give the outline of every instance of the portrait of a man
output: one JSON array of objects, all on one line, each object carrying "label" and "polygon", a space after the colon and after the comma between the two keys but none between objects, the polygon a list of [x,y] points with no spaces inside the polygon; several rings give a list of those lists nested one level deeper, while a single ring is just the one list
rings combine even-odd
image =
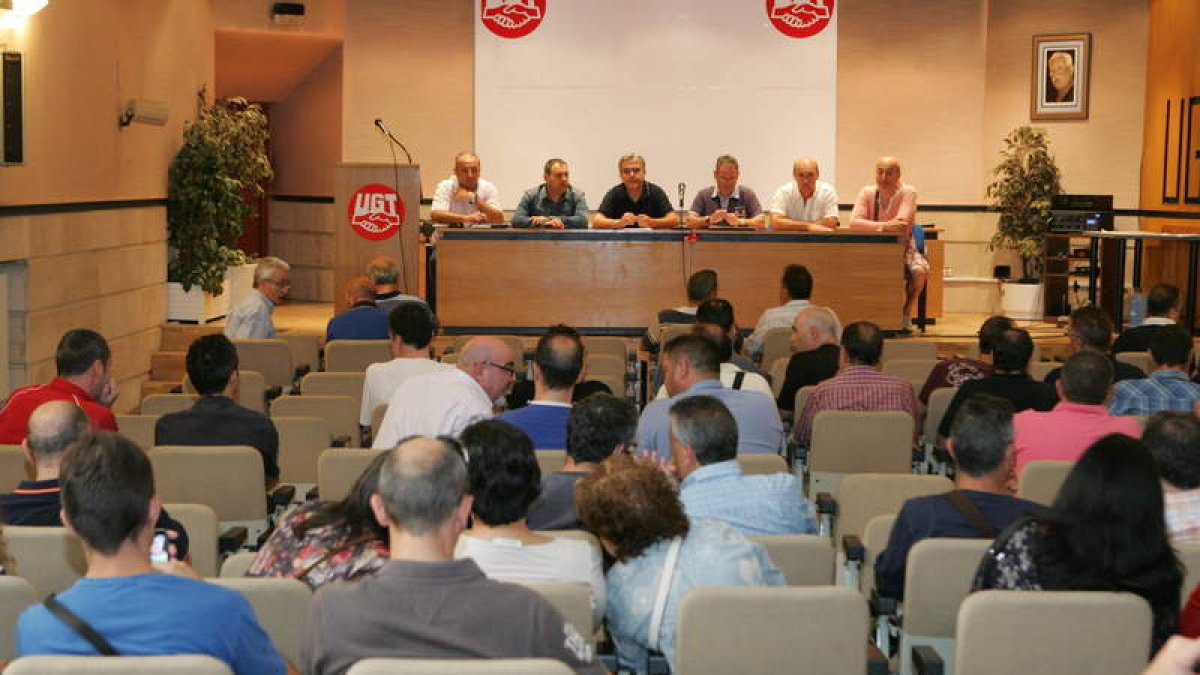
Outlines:
[{"label": "portrait of a man", "polygon": [[1045,92],[1046,96],[1045,100],[1049,103],[1075,103],[1075,58],[1073,50],[1057,50],[1050,52],[1047,62],[1046,83]]},{"label": "portrait of a man", "polygon": [[1091,35],[1087,33],[1072,34],[1038,35],[1033,36],[1033,66],[1031,82],[1031,120],[1086,120],[1089,113],[1089,90]]}]

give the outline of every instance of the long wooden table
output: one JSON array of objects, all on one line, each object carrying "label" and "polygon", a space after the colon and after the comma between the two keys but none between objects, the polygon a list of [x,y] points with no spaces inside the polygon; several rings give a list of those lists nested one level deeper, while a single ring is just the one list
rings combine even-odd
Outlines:
[{"label": "long wooden table", "polygon": [[767,231],[700,230],[692,233],[676,230],[567,230],[447,229],[439,232],[434,279],[437,315],[448,333],[539,332],[552,323],[562,322],[593,333],[635,334],[641,331],[658,311],[684,303],[686,279],[697,270],[708,268],[719,272],[719,295],[733,303],[740,327],[752,327],[764,309],[778,305],[781,273],[787,264],[804,264],[814,276],[813,303],[833,307],[842,321],[871,320],[886,329],[899,329],[904,290],[903,251],[896,234],[867,233],[783,233]]}]

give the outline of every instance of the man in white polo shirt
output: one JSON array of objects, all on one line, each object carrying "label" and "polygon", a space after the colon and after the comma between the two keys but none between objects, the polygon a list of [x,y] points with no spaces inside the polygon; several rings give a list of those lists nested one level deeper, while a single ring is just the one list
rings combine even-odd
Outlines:
[{"label": "man in white polo shirt", "polygon": [[464,224],[468,227],[475,224],[504,222],[504,214],[498,196],[498,189],[491,183],[481,178],[480,159],[475,154],[463,151],[456,155],[452,176],[440,182],[437,186],[432,200],[430,217],[433,222],[443,224]]},{"label": "man in white polo shirt", "polygon": [[796,160],[793,166],[793,180],[777,189],[767,210],[771,215],[773,228],[779,230],[831,232],[838,227],[838,197],[832,185],[819,180],[819,168],[815,160],[803,157]]}]

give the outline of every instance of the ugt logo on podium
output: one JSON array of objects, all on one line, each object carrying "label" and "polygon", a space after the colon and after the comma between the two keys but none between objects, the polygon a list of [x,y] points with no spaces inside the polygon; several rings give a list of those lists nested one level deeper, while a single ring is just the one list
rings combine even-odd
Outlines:
[{"label": "ugt logo on podium", "polygon": [[511,39],[523,37],[533,32],[542,22],[545,14],[546,0],[480,0],[481,8],[481,21],[492,33],[502,38]]},{"label": "ugt logo on podium", "polygon": [[835,0],[766,0],[766,12],[773,26],[784,35],[795,38],[807,38],[818,34],[827,27],[833,15]]},{"label": "ugt logo on podium", "polygon": [[387,185],[375,183],[366,185],[355,191],[348,200],[348,217],[350,224],[359,236],[371,240],[379,241],[384,240],[398,233],[405,216],[405,205],[395,190]]}]

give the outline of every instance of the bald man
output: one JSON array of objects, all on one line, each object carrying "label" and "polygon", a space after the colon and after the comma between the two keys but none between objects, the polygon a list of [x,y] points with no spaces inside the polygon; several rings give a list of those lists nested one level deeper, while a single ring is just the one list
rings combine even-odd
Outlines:
[{"label": "bald man", "polygon": [[430,217],[433,222],[443,224],[463,224],[467,226],[486,222],[491,223],[503,222],[504,216],[496,186],[480,177],[481,165],[479,158],[473,153],[464,151],[455,156],[453,175],[438,184],[432,200]]},{"label": "bald man", "polygon": [[883,232],[900,234],[905,253],[906,298],[902,313],[902,332],[910,332],[912,328],[911,318],[918,298],[926,283],[930,269],[928,261],[922,253],[918,251],[912,233],[916,218],[917,204],[917,192],[915,188],[901,182],[901,168],[898,158],[885,156],[879,158],[876,165],[876,183],[864,187],[859,193],[851,216],[850,229],[863,232]]},{"label": "bald man", "polygon": [[819,180],[819,167],[816,161],[803,156],[795,161],[793,167],[793,180],[777,189],[768,208],[774,228],[778,230],[807,231],[832,231],[838,227],[838,197],[832,185]]},{"label": "bald man", "polygon": [[455,368],[436,371],[407,378],[395,391],[388,402],[388,408],[373,444],[376,449],[391,449],[402,439],[414,435],[456,435],[472,422],[492,416],[495,401],[510,388],[516,373],[515,356],[506,342],[495,337],[483,336],[474,338],[467,343],[460,354]]},{"label": "bald man", "polygon": [[388,339],[388,315],[375,304],[375,284],[365,276],[354,278],[347,282],[344,291],[344,301],[346,310],[330,319],[327,325],[325,341],[340,340],[367,340],[374,339],[383,340]]}]

